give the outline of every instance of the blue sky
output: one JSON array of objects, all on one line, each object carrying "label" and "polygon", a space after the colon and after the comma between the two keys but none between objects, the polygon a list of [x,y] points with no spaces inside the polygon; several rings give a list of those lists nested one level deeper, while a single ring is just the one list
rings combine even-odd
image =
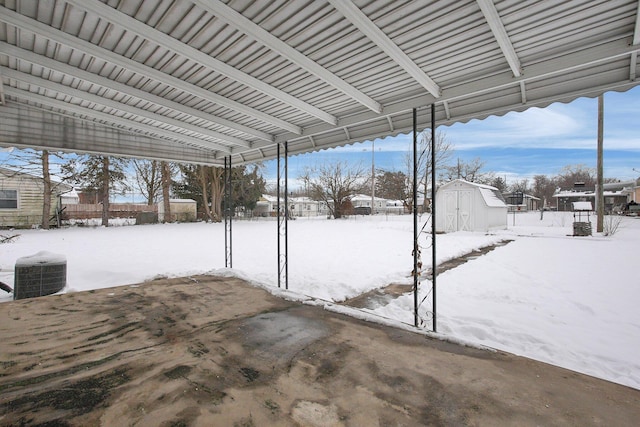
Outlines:
[{"label": "blue sky", "polygon": [[[533,108],[520,113],[509,113],[501,117],[492,116],[482,120],[473,120],[465,124],[438,127],[438,132],[443,132],[451,143],[455,151],[452,158],[467,161],[480,157],[485,163],[484,171],[491,171],[507,179],[507,183],[539,174],[557,175],[564,166],[581,164],[591,168],[596,168],[597,126],[597,98],[580,98],[568,104],[555,103],[546,108]],[[626,180],[640,178],[640,86],[623,93],[607,92],[604,98],[604,177]],[[366,168],[371,168],[371,141],[349,146],[289,157],[289,178],[294,181],[305,166],[328,162],[343,161]],[[412,144],[411,134],[375,141],[375,160],[376,168],[405,171],[404,159]],[[266,173],[269,182],[275,182],[276,167],[274,161],[266,163]]]}]

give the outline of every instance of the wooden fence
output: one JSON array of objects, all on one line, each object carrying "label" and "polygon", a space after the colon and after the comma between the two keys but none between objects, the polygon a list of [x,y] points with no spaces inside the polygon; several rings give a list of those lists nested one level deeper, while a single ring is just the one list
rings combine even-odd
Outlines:
[{"label": "wooden fence", "polygon": [[[62,204],[62,220],[75,219],[83,219],[100,218],[102,214],[102,204]],[[139,214],[144,212],[157,213],[157,205],[151,205],[124,203],[109,203],[109,218],[136,218]]]}]

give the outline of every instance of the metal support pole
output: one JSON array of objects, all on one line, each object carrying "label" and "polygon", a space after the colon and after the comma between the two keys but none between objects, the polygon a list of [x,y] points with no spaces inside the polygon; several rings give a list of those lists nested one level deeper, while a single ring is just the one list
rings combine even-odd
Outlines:
[{"label": "metal support pole", "polygon": [[285,239],[285,253],[284,266],[285,274],[284,272],[285,282],[285,289],[289,290],[288,281],[288,219],[289,215],[288,194],[288,144],[285,140],[284,147],[285,151],[284,156],[284,176],[285,208],[285,212],[284,227],[285,231],[284,235]]},{"label": "metal support pole", "polygon": [[231,155],[224,158],[224,201],[223,203],[225,227],[225,268],[232,268],[232,197],[231,184]]},{"label": "metal support pole", "polygon": [[436,190],[436,129],[435,104],[431,104],[431,178],[432,189],[431,194],[431,210],[432,242],[432,310],[433,320],[432,322],[433,332],[437,332],[436,297],[436,281],[437,275],[436,252],[436,200],[435,196]]},{"label": "metal support pole", "polygon": [[412,200],[413,222],[413,277],[414,307],[414,326],[418,327],[418,285],[420,273],[418,269],[419,250],[418,239],[418,224],[417,201],[417,177],[418,173],[417,160],[417,109],[413,108],[413,165]]},{"label": "metal support pole", "polygon": [[[277,240],[278,250],[278,287],[281,288],[284,282],[285,289],[288,289],[288,238],[287,234],[288,230],[288,187],[287,183],[288,179],[288,149],[286,141],[284,144],[284,172],[281,163],[280,144],[277,144],[277,216],[278,236]],[[281,183],[284,179],[284,209],[281,208],[281,198],[282,188]]]},{"label": "metal support pole", "polygon": [[597,171],[596,194],[596,201],[595,199],[597,217],[596,226],[596,231],[601,233],[604,229],[604,214],[605,210],[604,199],[604,188],[603,184],[604,180],[603,169],[603,142],[604,120],[604,95],[600,95],[598,99],[597,137]]}]

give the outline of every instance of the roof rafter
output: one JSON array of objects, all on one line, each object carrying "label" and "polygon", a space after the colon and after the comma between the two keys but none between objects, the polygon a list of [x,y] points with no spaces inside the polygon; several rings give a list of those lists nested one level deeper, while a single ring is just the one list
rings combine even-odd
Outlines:
[{"label": "roof rafter", "polygon": [[[148,119],[189,131],[198,133],[204,136],[214,138],[231,145],[235,145],[249,148],[250,144],[243,140],[193,125],[155,113],[151,112],[100,96],[34,76],[0,66],[0,70],[9,78],[73,97],[124,112],[135,115],[144,119]],[[207,144],[209,148],[226,151],[230,151],[226,146],[203,140],[203,144]],[[138,122],[131,121],[131,127],[135,127]]]},{"label": "roof rafter", "polygon": [[355,5],[349,0],[328,0],[336,10],[337,10],[356,27],[379,47],[403,69],[436,98],[440,97],[441,91],[438,85],[403,51]]},{"label": "roof rafter", "polygon": [[636,45],[640,44],[640,2],[638,2],[636,13],[636,18],[635,23],[633,40],[632,45]]},{"label": "roof rafter", "polygon": [[199,7],[210,12],[230,25],[281,55],[298,66],[313,74],[335,88],[378,114],[382,112],[382,105],[309,58],[233,9],[221,2],[213,2],[205,0],[191,0]]},{"label": "roof rafter", "polygon": [[[640,0],[637,6],[636,14],[636,18],[635,22],[633,39],[632,44],[635,45],[640,45]],[[631,54],[630,67],[630,73],[629,77],[631,81],[635,81],[637,77],[636,75],[637,61],[638,52],[634,52]]]},{"label": "roof rafter", "polygon": [[[520,85],[520,81],[529,82],[583,68],[595,64],[609,62],[614,59],[628,56],[633,52],[640,52],[640,46],[629,46],[628,41],[622,40],[617,40],[581,51],[571,53],[559,58],[550,58],[527,67],[527,74],[515,80],[509,70],[497,75],[492,75],[444,90],[441,98],[437,100],[430,94],[406,100],[386,106],[383,114],[388,116],[405,111],[434,103],[450,102],[511,86]],[[309,134],[316,134],[331,131],[331,127],[322,124],[317,126],[307,128],[301,137],[283,134],[276,137],[276,141],[295,140]],[[363,112],[341,120],[341,126],[349,126],[373,120],[380,116],[367,112]],[[455,117],[452,113],[451,117]]]},{"label": "roof rafter", "polygon": [[[8,145],[18,148],[42,149],[56,151],[72,151],[76,153],[82,153],[146,159],[209,165],[222,165],[224,161],[215,157],[211,150],[184,144],[173,140],[137,133],[114,127],[107,127],[102,123],[93,121],[89,118],[82,118],[71,114],[49,110],[49,106],[37,106],[30,103],[27,99],[28,93],[21,102],[10,100],[5,109],[3,117],[6,123],[21,121],[24,129],[23,138],[17,138]],[[110,135],[103,134],[101,139],[94,141],[90,144],[86,144],[85,140],[77,137],[65,138],[62,130],[67,120],[71,120],[75,123],[83,123],[83,136],[88,135],[102,128],[103,132],[107,130]],[[107,141],[110,137],[118,141],[118,145],[110,145]],[[41,125],[40,121],[48,121],[49,125],[45,131]],[[63,120],[57,121],[49,116],[57,116]]]},{"label": "roof rafter", "polygon": [[337,118],[326,112],[229,65],[139,21],[103,3],[83,0],[67,0],[67,2],[81,9],[89,11],[98,15],[121,27],[157,44],[224,75],[229,78],[261,92],[283,103],[333,125],[337,124]]},{"label": "roof rafter", "polygon": [[171,86],[198,97],[225,107],[272,125],[299,135],[303,132],[300,127],[260,111],[219,95],[215,93],[186,82],[155,69],[126,58],[108,50],[80,39],[8,9],[0,6],[0,21],[20,28],[24,28],[33,33],[50,39],[56,42],[106,61],[123,68]]},{"label": "roof rafter", "polygon": [[102,87],[122,93],[156,105],[160,105],[181,113],[229,128],[266,141],[274,141],[273,135],[245,126],[227,120],[161,97],[107,78],[37,54],[0,41],[0,53],[38,66],[92,83]]},{"label": "roof rafter", "polygon": [[226,147],[222,151],[218,144],[212,143],[186,135],[177,134],[154,126],[138,123],[109,114],[100,112],[52,98],[24,90],[8,87],[6,90],[7,95],[26,100],[38,103],[42,105],[85,116],[123,127],[133,132],[140,132],[152,137],[160,137],[184,144],[204,148],[214,149],[228,154],[232,151]]},{"label": "roof rafter", "polygon": [[0,71],[0,105],[4,105],[5,103],[4,86],[2,77],[2,73]]},{"label": "roof rafter", "polygon": [[522,74],[522,68],[518,57],[512,44],[502,21],[492,0],[476,0],[493,34],[515,77],[520,77]]}]

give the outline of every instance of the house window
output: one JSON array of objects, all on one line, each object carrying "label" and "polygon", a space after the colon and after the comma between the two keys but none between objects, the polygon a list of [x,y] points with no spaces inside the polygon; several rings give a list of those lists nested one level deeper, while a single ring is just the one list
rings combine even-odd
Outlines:
[{"label": "house window", "polygon": [[0,190],[0,209],[17,209],[18,205],[17,190]]}]

